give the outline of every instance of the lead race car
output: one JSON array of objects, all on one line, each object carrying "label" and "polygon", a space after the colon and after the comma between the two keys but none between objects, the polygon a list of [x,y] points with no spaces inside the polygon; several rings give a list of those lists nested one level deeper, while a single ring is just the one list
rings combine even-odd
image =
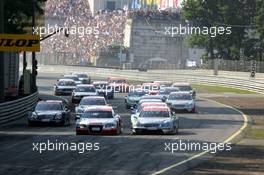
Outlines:
[{"label": "lead race car", "polygon": [[178,133],[179,125],[179,120],[175,113],[172,113],[169,107],[163,106],[145,106],[147,107],[143,107],[138,115],[132,115],[131,117],[132,129],[132,133],[135,134],[140,134],[145,131],[159,131],[165,134],[176,134]]},{"label": "lead race car", "polygon": [[89,134],[94,134],[113,135],[117,135],[121,134],[122,130],[122,120],[120,116],[114,112],[113,108],[109,106],[90,106],[92,107],[87,107],[84,112],[81,116],[76,122],[76,135]]}]

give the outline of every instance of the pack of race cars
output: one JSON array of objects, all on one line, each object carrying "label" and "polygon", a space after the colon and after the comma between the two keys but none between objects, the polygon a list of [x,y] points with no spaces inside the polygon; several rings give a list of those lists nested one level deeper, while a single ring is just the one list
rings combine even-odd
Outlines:
[{"label": "pack of race cars", "polygon": [[[195,102],[196,93],[188,83],[174,83],[166,81],[157,81],[146,83],[139,85],[129,85],[126,79],[115,77],[110,77],[105,81],[97,81],[91,82],[91,77],[85,74],[82,73],[78,74],[74,74],[64,75],[63,78],[57,80],[56,84],[54,86],[54,95],[71,95],[71,100],[75,107],[76,131],[76,135],[85,134],[92,134],[117,135],[122,133],[123,129],[123,122],[121,117],[116,112],[114,108],[107,103],[106,99],[114,99],[114,94],[119,92],[126,93],[125,100],[126,108],[131,110],[131,116],[130,121],[132,134],[141,134],[150,131],[155,131],[167,134],[177,134],[180,126],[177,111],[197,112]],[[36,109],[28,114],[28,124],[31,125],[45,123],[53,123],[63,125],[69,125],[71,113],[67,105],[64,101],[54,100],[49,100],[45,101],[39,101],[35,108]]]}]

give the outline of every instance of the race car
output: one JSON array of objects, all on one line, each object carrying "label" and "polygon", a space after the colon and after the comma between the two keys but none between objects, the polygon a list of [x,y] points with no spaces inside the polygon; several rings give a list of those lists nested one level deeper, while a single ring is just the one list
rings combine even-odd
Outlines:
[{"label": "race car", "polygon": [[108,82],[104,81],[96,81],[94,82],[93,83],[93,84],[95,87],[99,95],[103,96],[108,99],[113,99],[114,97],[114,88],[112,88]]},{"label": "race car", "polygon": [[29,112],[28,117],[28,125],[31,126],[35,124],[49,123],[50,124],[70,125],[70,110],[67,109],[66,104],[61,101],[55,100],[49,100],[45,101],[39,101],[36,106],[34,110],[35,111]]},{"label": "race car", "polygon": [[55,85],[54,86],[54,95],[70,95],[72,92],[76,87],[76,82],[75,84],[74,80],[70,79],[59,79]]},{"label": "race car", "polygon": [[163,100],[164,98],[166,100],[171,92],[179,92],[179,89],[176,87],[162,87],[159,91],[159,93],[158,94],[163,96]]},{"label": "race car", "polygon": [[81,116],[79,120],[76,121],[76,135],[87,134],[94,134],[117,135],[121,134],[122,130],[122,121],[120,116],[114,112],[113,108],[109,106],[91,106],[86,108],[85,108],[84,112]]},{"label": "race car", "polygon": [[73,90],[72,95],[72,103],[79,103],[82,98],[86,96],[98,96],[98,94],[94,86],[93,85],[83,84],[79,84],[81,85],[77,85],[77,87]]},{"label": "race car", "polygon": [[88,97],[83,97],[80,102],[78,106],[76,108],[75,106],[76,119],[80,118],[80,117],[84,111],[86,107],[93,106],[106,106],[107,104],[105,98],[101,96],[86,96]]},{"label": "race car", "polygon": [[128,109],[137,105],[137,104],[141,98],[141,97],[145,95],[146,93],[145,91],[141,91],[136,90],[129,92],[127,96],[125,98],[126,108]]},{"label": "race car", "polygon": [[79,84],[82,84],[82,81],[80,81],[77,75],[73,74],[66,74],[68,75],[63,75],[63,78],[70,79],[71,79],[77,84],[75,85]]},{"label": "race car", "polygon": [[91,76],[90,78],[87,74],[83,73],[77,73],[76,76],[78,77],[79,81],[81,81],[82,84],[91,84]]},{"label": "race car", "polygon": [[110,85],[114,90],[115,92],[120,93],[124,93],[129,91],[129,84],[127,83],[127,79],[119,77],[108,77],[107,80]]},{"label": "race car", "polygon": [[194,113],[196,112],[196,109],[195,100],[194,100],[189,92],[172,92],[169,96],[167,100],[166,101],[167,105],[172,109],[170,110],[177,111],[186,111]]},{"label": "race car", "polygon": [[196,93],[194,89],[193,91],[193,89],[189,83],[175,83],[171,86],[178,88],[179,90],[179,91],[183,92],[187,92],[191,94],[192,98],[195,99],[196,97]]},{"label": "race car", "polygon": [[147,106],[142,109],[138,115],[132,115],[131,118],[132,133],[135,134],[140,134],[144,132],[145,131],[157,131],[161,132],[165,134],[176,134],[178,133],[179,125],[179,120],[175,113],[172,113],[169,107],[165,106]]}]

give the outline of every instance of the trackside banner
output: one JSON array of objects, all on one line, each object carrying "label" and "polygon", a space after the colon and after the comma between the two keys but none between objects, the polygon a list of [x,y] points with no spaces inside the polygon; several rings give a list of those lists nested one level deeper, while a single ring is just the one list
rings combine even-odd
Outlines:
[{"label": "trackside banner", "polygon": [[11,51],[15,52],[26,51],[39,52],[40,50],[40,36],[36,35],[32,35],[8,34],[0,34],[0,51]]}]

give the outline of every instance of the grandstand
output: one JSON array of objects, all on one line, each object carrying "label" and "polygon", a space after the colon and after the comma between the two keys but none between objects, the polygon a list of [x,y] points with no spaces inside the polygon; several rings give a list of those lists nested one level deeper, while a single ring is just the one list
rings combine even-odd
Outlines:
[{"label": "grandstand", "polygon": [[[69,37],[65,37],[63,33],[55,35],[41,44],[42,50],[39,54],[40,63],[47,64],[91,65],[119,67],[125,65],[130,64],[134,69],[142,66],[150,60],[152,62],[156,60],[166,60],[166,64],[176,68],[181,68],[184,66],[187,52],[184,42],[184,38],[180,37],[174,38],[162,35],[165,25],[178,25],[180,21],[179,1],[173,0],[142,0],[89,0],[85,1],[81,0],[48,0],[46,3],[45,13],[46,19],[46,25],[53,26],[58,25],[69,29],[76,28],[81,28],[86,29],[90,32],[82,35],[78,31],[70,32]],[[122,59],[119,55],[125,55]],[[155,66],[154,68],[160,68]]]}]

